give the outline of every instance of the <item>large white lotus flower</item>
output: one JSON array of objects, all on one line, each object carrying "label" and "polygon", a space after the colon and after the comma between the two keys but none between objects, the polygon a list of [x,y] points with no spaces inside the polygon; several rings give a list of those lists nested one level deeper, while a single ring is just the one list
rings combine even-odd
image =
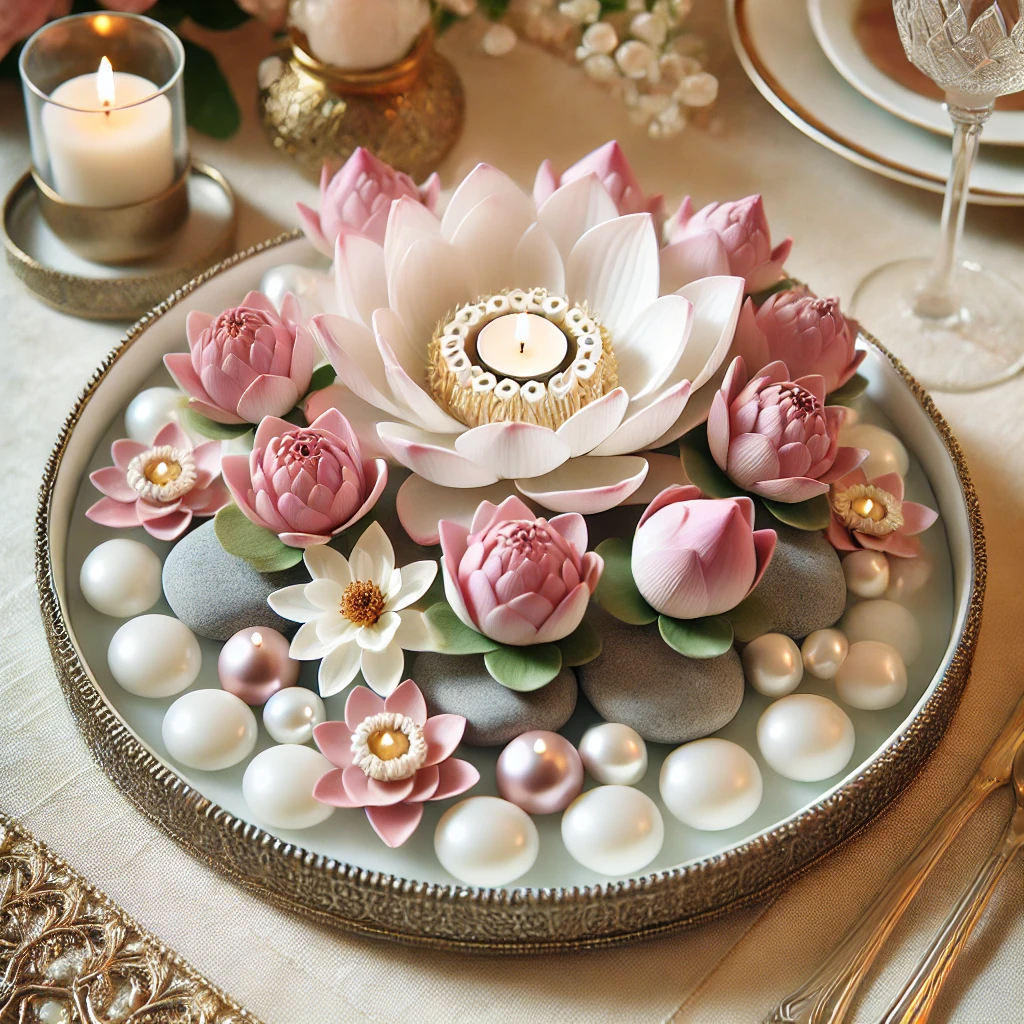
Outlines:
[{"label": "large white lotus flower", "polygon": [[[404,484],[397,506],[404,525],[420,543],[436,540],[436,521],[478,504],[515,488],[549,510],[594,513],[616,506],[638,491],[648,472],[648,461],[635,453],[669,443],[706,417],[710,397],[693,395],[714,379],[732,344],[744,288],[742,277],[713,277],[695,281],[670,294],[660,295],[659,245],[650,213],[622,215],[595,173],[560,187],[539,206],[504,174],[482,163],[460,185],[440,218],[412,199],[392,203],[383,245],[351,233],[338,239],[335,267],[338,312],[313,317],[312,328],[342,382],[318,401],[336,401],[357,431],[373,427],[387,453],[417,474]],[[506,290],[540,288],[582,307],[603,325],[618,363],[618,385],[553,428],[526,422],[488,422],[469,427],[436,402],[427,385],[428,347],[441,321],[459,307]]]}]

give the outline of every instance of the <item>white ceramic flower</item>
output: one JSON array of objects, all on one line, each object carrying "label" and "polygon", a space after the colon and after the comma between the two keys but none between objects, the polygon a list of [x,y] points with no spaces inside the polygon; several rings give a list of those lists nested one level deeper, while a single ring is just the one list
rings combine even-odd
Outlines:
[{"label": "white ceramic flower", "polygon": [[[481,164],[459,185],[441,219],[418,203],[401,199],[392,204],[383,246],[351,233],[339,238],[334,265],[339,313],[313,317],[313,331],[337,371],[340,384],[316,396],[317,408],[333,400],[358,430],[374,430],[389,455],[414,472],[399,495],[398,510],[407,531],[422,544],[436,541],[436,523],[515,489],[553,511],[600,512],[630,499],[648,474],[648,461],[636,453],[671,442],[705,418],[711,397],[693,395],[714,379],[732,344],[743,292],[742,278],[705,277],[662,296],[659,244],[650,214],[620,215],[610,194],[594,173],[560,187],[539,206],[502,172]],[[429,347],[440,322],[460,307],[508,290],[543,288],[600,320],[617,361],[618,384],[553,428],[536,423],[511,421],[466,425],[435,400],[428,385]],[[665,267],[665,280],[677,278],[674,268]]]},{"label": "white ceramic flower", "polygon": [[303,623],[291,642],[290,657],[300,660],[321,660],[318,676],[321,697],[334,695],[349,685],[360,670],[367,685],[383,697],[391,693],[403,678],[404,650],[426,650],[432,647],[431,633],[423,614],[409,607],[427,592],[437,573],[437,563],[427,559],[396,569],[393,547],[382,528],[375,522],[359,537],[348,560],[336,550],[325,545],[307,549],[303,558],[313,580],[278,590],[267,601],[281,617]]}]

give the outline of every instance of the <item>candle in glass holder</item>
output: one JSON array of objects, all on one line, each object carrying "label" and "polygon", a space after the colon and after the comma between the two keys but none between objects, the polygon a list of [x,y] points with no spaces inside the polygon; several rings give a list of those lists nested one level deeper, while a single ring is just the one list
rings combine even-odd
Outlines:
[{"label": "candle in glass holder", "polygon": [[566,336],[558,326],[542,316],[526,312],[501,315],[482,328],[477,339],[477,351],[480,361],[498,377],[507,377],[522,381],[533,379],[546,379],[558,370],[567,355],[568,343]]}]

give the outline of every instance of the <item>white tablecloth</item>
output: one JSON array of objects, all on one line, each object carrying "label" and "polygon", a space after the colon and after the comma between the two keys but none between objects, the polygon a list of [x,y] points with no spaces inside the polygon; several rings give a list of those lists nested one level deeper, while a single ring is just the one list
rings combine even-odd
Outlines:
[{"label": "white tablecloth", "polygon": [[[0,296],[5,322],[0,390],[2,529],[0,533],[0,807],[15,816],[152,931],[269,1024],[296,1022],[581,1022],[754,1022],[809,973],[971,773],[1024,687],[1020,589],[1024,539],[1018,520],[1024,493],[1024,379],[972,396],[938,398],[963,446],[980,494],[989,545],[990,584],[973,680],[947,739],[911,789],[882,819],[775,899],[686,933],[617,950],[521,960],[475,958],[385,946],[324,931],[249,896],[194,860],[135,811],[93,763],[64,703],[46,647],[33,577],[33,526],[38,480],[57,431],[86,378],[123,331],[121,326],[84,323],[42,307],[7,270],[2,270]],[[763,191],[775,235],[797,238],[789,269],[822,292],[848,296],[865,271],[894,255],[927,252],[934,246],[941,199],[885,180],[843,161],[796,132],[755,93],[730,51],[720,4],[707,0],[698,20],[706,27],[722,92],[712,128],[655,144],[628,123],[624,108],[574,70],[525,45],[499,61],[478,51],[479,24],[460,25],[441,42],[467,86],[468,114],[464,136],[441,171],[446,186],[480,160],[492,161],[528,185],[542,157],[564,166],[611,137],[621,140],[644,186],[675,203],[689,191],[698,203]],[[226,144],[195,137],[194,151],[223,170],[241,196],[240,248],[295,225],[294,200],[315,203],[316,190],[265,142],[254,114],[255,67],[271,43],[262,27],[251,25],[215,41],[246,115],[242,131]],[[983,1024],[1021,1022],[1024,876],[1018,866],[1008,874],[950,984],[938,1019]],[[856,1019],[871,1022],[878,1014],[1002,825],[1010,803],[1005,791],[989,801],[903,923]],[[965,251],[1024,283],[1020,255],[1024,210],[971,209]],[[0,179],[6,188],[27,167],[27,142],[17,87],[0,85]]]}]

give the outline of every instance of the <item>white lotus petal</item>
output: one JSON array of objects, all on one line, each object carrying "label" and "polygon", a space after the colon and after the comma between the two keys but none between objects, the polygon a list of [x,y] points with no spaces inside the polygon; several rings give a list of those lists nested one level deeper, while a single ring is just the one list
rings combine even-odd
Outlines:
[{"label": "white lotus petal", "polygon": [[618,365],[619,383],[624,386],[633,400],[641,399],[656,392],[672,374],[684,350],[693,320],[693,305],[681,295],[669,295],[657,299],[649,306],[620,334],[615,336],[614,344]]},{"label": "white lotus petal", "polygon": [[395,556],[391,541],[379,523],[375,521],[364,531],[354,546],[349,558],[353,580],[368,580],[376,584],[385,593],[395,566]]},{"label": "white lotus petal", "polygon": [[400,618],[396,612],[384,612],[374,624],[362,627],[356,632],[356,643],[365,651],[383,651],[391,642],[400,624]]},{"label": "white lotus petal", "polygon": [[672,376],[673,383],[683,379],[692,381],[694,393],[706,383],[723,363],[731,345],[743,300],[744,282],[743,278],[723,276],[704,278],[683,287],[678,293],[691,301],[694,307],[693,324],[682,356]]},{"label": "white lotus petal", "polygon": [[462,488],[475,488],[494,483],[499,479],[493,467],[485,463],[477,463],[454,449],[455,436],[435,434],[405,423],[383,422],[378,424],[378,435],[393,458],[426,479],[443,487]]},{"label": "white lotus petal", "polygon": [[639,315],[658,298],[659,275],[658,244],[650,214],[633,214],[602,223],[588,230],[574,246],[566,263],[566,292],[570,302],[587,302],[590,308],[612,332],[613,344]]},{"label": "white lotus petal", "polygon": [[441,239],[440,220],[421,203],[406,196],[392,202],[389,212],[384,242],[385,264],[387,277],[390,281],[408,250],[416,241],[424,239]]},{"label": "white lotus petal", "polygon": [[663,247],[660,252],[660,285],[662,294],[672,293],[689,283],[708,276],[728,275],[729,271],[729,262],[725,247],[718,233],[709,229],[676,243]]},{"label": "white lotus petal", "polygon": [[591,452],[596,456],[615,456],[643,450],[649,447],[678,420],[686,405],[691,389],[689,382],[685,381],[662,392],[649,403],[636,406],[631,405],[628,415],[608,439]]},{"label": "white lotus petal", "polygon": [[393,641],[393,645],[398,645],[402,650],[421,651],[433,650],[437,641],[423,613],[412,609],[406,609],[398,613],[401,621]]},{"label": "white lotus petal", "polygon": [[395,690],[401,681],[404,669],[404,655],[400,645],[393,641],[382,651],[363,650],[360,665],[363,678],[367,685],[380,696],[387,697]]},{"label": "white lotus petal", "polygon": [[387,280],[383,247],[362,235],[342,232],[337,241],[334,266],[334,280],[339,311],[344,317],[369,325],[374,309],[387,305]]},{"label": "white lotus petal", "polygon": [[352,682],[359,670],[360,656],[360,649],[356,643],[345,643],[330,651],[321,662],[318,672],[318,688],[321,696],[328,697],[340,692]]},{"label": "white lotus petal", "polygon": [[382,414],[381,409],[364,401],[353,393],[343,384],[335,383],[310,395],[304,405],[304,414],[308,422],[312,422],[325,411],[332,408],[341,411],[354,431],[360,444],[360,449],[363,459],[387,458],[389,453],[382,443],[377,433],[377,424]]},{"label": "white lotus petal", "polygon": [[629,505],[647,505],[660,493],[668,487],[676,485],[685,485],[691,483],[685,472],[680,456],[649,452],[643,456],[648,462],[649,470],[641,486],[622,503]]},{"label": "white lotus petal", "polygon": [[347,559],[339,551],[326,545],[312,545],[305,549],[303,559],[312,579],[321,579],[333,581],[343,588],[352,582],[351,570]]},{"label": "white lotus petal", "polygon": [[457,451],[493,471],[501,478],[508,479],[538,476],[549,472],[570,458],[570,444],[548,428],[524,422],[497,422],[475,427],[458,436],[454,442]]},{"label": "white lotus petal", "polygon": [[480,203],[490,197],[497,197],[516,207],[530,220],[534,220],[534,210],[532,201],[508,175],[494,167],[481,162],[466,176],[452,195],[441,221],[441,233],[443,238],[450,240],[454,238],[465,217]]},{"label": "white lotus petal", "polygon": [[385,607],[387,611],[405,609],[423,596],[433,583],[437,573],[438,563],[431,560],[423,560],[406,565],[400,569],[400,585],[396,591],[391,592]]},{"label": "white lotus petal", "polygon": [[594,226],[618,217],[618,210],[615,203],[596,174],[590,173],[557,189],[539,208],[537,218],[551,236],[564,262],[568,260],[569,255],[580,238]]},{"label": "white lotus petal", "polygon": [[529,227],[534,223],[532,209],[524,210],[522,204],[510,202],[502,196],[492,195],[481,201],[462,219],[451,239],[451,244],[464,254],[470,286],[470,294],[475,297],[494,293],[514,286],[519,282],[515,270],[515,255],[520,241]]},{"label": "white lotus petal", "polygon": [[361,323],[333,314],[326,314],[312,318],[310,325],[313,336],[337,373],[340,381],[365,402],[394,416],[402,417],[405,413],[403,406],[396,403],[378,352],[373,332]]},{"label": "white lotus petal", "polygon": [[388,305],[399,315],[414,345],[425,353],[430,340],[439,320],[459,304],[472,300],[476,297],[471,290],[466,260],[462,253],[449,244],[437,239],[420,239],[411,245],[396,270],[388,276],[389,298]]},{"label": "white lotus petal", "polygon": [[500,481],[485,487],[463,488],[438,485],[414,473],[403,482],[396,496],[396,510],[403,527],[415,543],[424,546],[432,546],[439,543],[438,523],[441,519],[450,520],[469,528],[477,508],[482,501],[488,501],[496,505],[516,491],[511,481]]},{"label": "white lotus petal", "polygon": [[715,395],[722,384],[730,362],[724,361],[714,376],[697,391],[691,391],[690,397],[680,416],[673,425],[649,447],[656,448],[672,443],[696,427],[706,422]]},{"label": "white lotus petal", "polygon": [[558,512],[576,511],[586,515],[608,510],[622,503],[639,488],[648,472],[648,464],[644,458],[637,456],[596,457],[585,456],[567,462],[548,474],[530,479],[516,479],[516,486],[525,495],[533,499],[545,508]]},{"label": "white lotus petal", "polygon": [[275,591],[269,595],[267,601],[270,606],[278,615],[295,622],[304,623],[317,619],[322,614],[322,610],[307,600],[304,593],[306,584],[297,584]]},{"label": "white lotus petal", "polygon": [[527,230],[518,244],[514,259],[514,277],[517,282],[522,282],[524,287],[546,287],[550,292],[560,295],[564,294],[565,286],[565,276],[563,260],[549,232],[540,223],[534,223]]},{"label": "white lotus petal", "polygon": [[578,457],[589,453],[611,435],[622,421],[629,403],[629,396],[626,390],[620,386],[605,394],[600,399],[585,406],[564,422],[556,431],[557,435],[565,439],[569,444],[571,457]]}]

